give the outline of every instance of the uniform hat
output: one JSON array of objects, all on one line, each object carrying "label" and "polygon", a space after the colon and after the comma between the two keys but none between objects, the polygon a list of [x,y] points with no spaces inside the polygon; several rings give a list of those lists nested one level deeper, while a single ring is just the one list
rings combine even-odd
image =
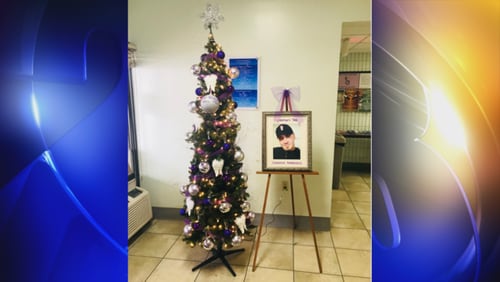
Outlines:
[{"label": "uniform hat", "polygon": [[292,129],[289,125],[285,124],[280,124],[276,129],[276,135],[278,138],[282,135],[288,136],[294,133]]}]

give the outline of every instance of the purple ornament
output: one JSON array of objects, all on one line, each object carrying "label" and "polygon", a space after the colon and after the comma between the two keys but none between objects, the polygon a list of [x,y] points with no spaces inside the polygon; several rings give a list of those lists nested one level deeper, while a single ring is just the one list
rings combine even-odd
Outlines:
[{"label": "purple ornament", "polygon": [[210,205],[211,203],[210,199],[206,198],[205,199],[204,198],[202,202],[203,204],[204,205]]},{"label": "purple ornament", "polygon": [[201,96],[203,93],[203,92],[202,88],[198,87],[199,88],[196,88],[195,92],[197,96]]},{"label": "purple ornament", "polygon": [[228,182],[231,178],[232,177],[228,174],[224,174],[223,177],[223,181]]},{"label": "purple ornament", "polygon": [[201,180],[202,176],[197,174],[193,176],[192,179],[194,182],[199,182]]},{"label": "purple ornament", "polygon": [[201,61],[204,61],[206,59],[207,55],[208,54],[202,54],[201,57]]},{"label": "purple ornament", "polygon": [[199,230],[200,228],[200,224],[197,222],[193,223],[192,225],[194,229],[195,230]]},{"label": "purple ornament", "polygon": [[190,169],[191,173],[196,173],[198,168],[197,166],[193,164],[194,165],[191,165],[189,169]]},{"label": "purple ornament", "polygon": [[231,85],[227,87],[227,92],[229,93],[233,93],[234,91],[234,87]]},{"label": "purple ornament", "polygon": [[199,148],[197,148],[196,151],[197,154],[202,155],[205,153],[203,149]]},{"label": "purple ornament", "polygon": [[235,110],[238,106],[238,103],[235,101],[233,101],[234,105]]},{"label": "purple ornament", "polygon": [[231,230],[225,229],[223,232],[224,236],[226,237],[230,237],[232,233]]},{"label": "purple ornament", "polygon": [[213,146],[215,142],[211,139],[210,139],[206,141],[206,145],[210,147]]},{"label": "purple ornament", "polygon": [[224,59],[225,57],[225,53],[222,51],[218,51],[217,53],[217,57],[220,59]]},{"label": "purple ornament", "polygon": [[223,145],[223,149],[224,151],[228,151],[231,147],[232,146],[228,143],[224,143]]},{"label": "purple ornament", "polygon": [[179,212],[181,216],[184,216],[186,214],[186,210],[183,208],[181,208]]}]

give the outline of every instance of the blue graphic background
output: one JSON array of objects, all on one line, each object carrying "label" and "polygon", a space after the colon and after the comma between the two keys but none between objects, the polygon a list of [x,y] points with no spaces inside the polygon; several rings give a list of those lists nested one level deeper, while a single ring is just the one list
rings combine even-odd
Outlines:
[{"label": "blue graphic background", "polygon": [[22,0],[2,2],[0,12],[2,47],[0,54],[0,153],[1,159],[0,192],[0,274],[3,281],[127,281],[127,92],[128,88],[127,65],[127,1],[112,0],[104,1]]}]

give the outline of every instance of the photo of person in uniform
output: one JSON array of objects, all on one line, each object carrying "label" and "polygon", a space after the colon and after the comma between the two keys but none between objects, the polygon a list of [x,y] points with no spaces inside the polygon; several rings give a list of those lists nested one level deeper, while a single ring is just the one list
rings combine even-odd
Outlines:
[{"label": "photo of person in uniform", "polygon": [[280,147],[273,147],[273,159],[300,159],[301,157],[299,148],[295,146],[295,135],[292,129],[289,125],[285,124],[280,124],[276,129],[276,135],[280,143]]}]

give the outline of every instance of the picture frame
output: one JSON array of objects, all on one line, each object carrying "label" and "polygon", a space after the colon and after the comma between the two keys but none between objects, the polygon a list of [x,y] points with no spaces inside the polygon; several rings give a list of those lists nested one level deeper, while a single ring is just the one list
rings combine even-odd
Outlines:
[{"label": "picture frame", "polygon": [[234,91],[232,95],[233,100],[237,103],[239,109],[257,109],[259,101],[259,93],[258,89],[259,83],[259,62],[258,58],[252,57],[245,58],[229,58],[229,68],[238,68],[239,74],[236,78],[232,79],[232,84],[234,88]]},{"label": "picture frame", "polygon": [[285,112],[275,111],[273,112],[262,112],[262,170],[267,171],[312,171],[312,129],[312,111],[301,111]]},{"label": "picture frame", "polygon": [[341,104],[341,110],[344,112],[371,112],[371,72],[340,72],[339,74],[337,103]]}]

